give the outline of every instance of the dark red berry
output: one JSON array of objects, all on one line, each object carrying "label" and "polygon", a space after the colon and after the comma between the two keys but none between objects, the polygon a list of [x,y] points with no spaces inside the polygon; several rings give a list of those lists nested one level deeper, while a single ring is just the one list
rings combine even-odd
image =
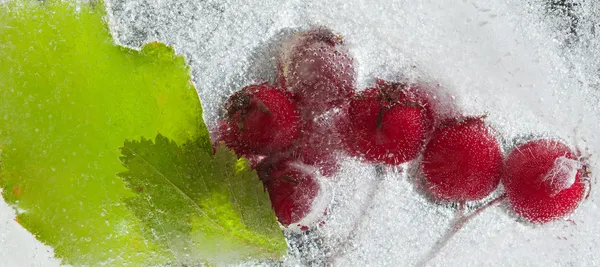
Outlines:
[{"label": "dark red berry", "polygon": [[276,162],[271,162],[267,158],[258,168],[258,174],[263,181],[271,199],[271,203],[279,222],[285,226],[298,222],[308,215],[312,209],[314,200],[318,194],[320,187],[318,182],[313,175],[304,169],[294,164],[289,161],[283,160]]},{"label": "dark red berry", "polygon": [[350,153],[356,156],[361,156],[370,162],[390,164],[400,164],[416,158],[425,140],[425,116],[423,108],[416,103],[408,101],[404,102],[389,102],[379,89],[371,88],[360,93],[349,103],[346,113],[346,119],[338,125],[343,140]]},{"label": "dark red berry", "polygon": [[339,167],[336,156],[341,147],[341,140],[333,124],[330,120],[318,121],[320,120],[309,120],[311,121],[306,121],[303,128],[302,134],[292,156],[305,164],[318,168],[323,176],[332,176],[338,171]]},{"label": "dark red berry", "polygon": [[434,132],[424,151],[422,162],[422,169],[428,191],[437,199],[449,201],[463,201],[478,200],[487,196],[498,187],[502,170],[503,157],[500,145],[493,132],[481,118],[466,118],[451,122]]},{"label": "dark red berry", "polygon": [[325,27],[315,27],[297,34],[284,44],[279,62],[281,75],[280,81],[293,92],[300,108],[306,112],[321,113],[345,102],[353,95],[356,78],[353,59],[341,37]]},{"label": "dark red berry", "polygon": [[301,130],[300,119],[296,106],[283,91],[266,84],[246,86],[241,91],[234,93],[225,104],[226,119],[221,122],[219,127],[220,139],[240,155],[257,154],[270,154],[282,151],[289,147],[298,139]]}]

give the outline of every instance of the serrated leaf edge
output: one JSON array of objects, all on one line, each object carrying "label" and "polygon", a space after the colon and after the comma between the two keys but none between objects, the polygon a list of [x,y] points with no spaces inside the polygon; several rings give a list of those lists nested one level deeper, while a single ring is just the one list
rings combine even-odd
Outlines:
[{"label": "serrated leaf edge", "polygon": [[[173,183],[166,175],[161,172],[153,165],[143,157],[138,155],[140,154],[125,145],[120,149],[125,149],[132,153],[132,155],[138,157],[145,163],[169,184],[187,201],[191,204],[198,213],[202,215],[209,220],[212,224],[216,226],[228,235],[234,238],[240,242],[254,249],[260,253],[270,255],[274,257],[278,254],[276,253],[267,251],[263,248],[259,247],[245,239],[239,236],[228,230],[222,225],[220,224],[203,211],[201,207],[182,190]],[[159,134],[158,138],[163,136]],[[149,141],[152,142],[151,138]],[[170,142],[172,140],[167,140]]]}]

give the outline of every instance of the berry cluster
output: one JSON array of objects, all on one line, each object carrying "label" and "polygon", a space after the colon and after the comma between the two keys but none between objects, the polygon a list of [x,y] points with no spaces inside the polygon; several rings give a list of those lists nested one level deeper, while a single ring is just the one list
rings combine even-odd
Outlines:
[{"label": "berry cluster", "polygon": [[276,86],[265,83],[245,87],[231,96],[224,105],[224,118],[219,125],[219,138],[237,153],[250,159],[268,191],[277,217],[283,225],[300,225],[302,220],[314,210],[313,203],[320,193],[320,185],[315,176],[317,169],[323,176],[333,176],[338,169],[337,154],[344,153],[378,165],[396,165],[414,160],[421,155],[420,170],[425,191],[436,200],[462,203],[486,198],[503,183],[504,197],[515,213],[533,223],[543,223],[560,218],[572,212],[583,199],[586,189],[584,176],[588,174],[585,160],[560,141],[552,139],[535,139],[518,145],[505,157],[497,133],[484,121],[485,117],[458,116],[438,108],[439,99],[432,88],[420,84],[389,82],[378,79],[374,88],[356,91],[354,61],[341,37],[325,27],[316,27],[297,34],[285,43],[278,61],[279,82]]}]

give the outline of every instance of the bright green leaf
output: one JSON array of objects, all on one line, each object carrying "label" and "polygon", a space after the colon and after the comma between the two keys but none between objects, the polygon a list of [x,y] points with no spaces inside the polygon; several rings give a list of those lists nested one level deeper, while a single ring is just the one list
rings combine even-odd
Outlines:
[{"label": "bright green leaf", "polygon": [[[190,82],[189,70],[181,56],[176,56],[172,48],[158,43],[149,44],[140,51],[119,47],[114,44],[104,21],[105,10],[102,4],[79,4],[60,1],[44,1],[14,0],[0,4],[0,183],[3,198],[16,209],[18,222],[46,244],[54,247],[56,256],[73,265],[81,265],[138,266],[174,262],[174,255],[161,241],[147,235],[149,222],[140,220],[137,208],[132,210],[124,201],[131,201],[136,195],[117,174],[125,171],[119,160],[123,140],[138,140],[143,137],[154,137],[159,133],[178,145],[182,145],[188,140],[201,140],[199,146],[208,149],[210,145],[207,130],[202,120],[200,103],[195,90]],[[190,217],[195,223],[188,229],[200,236],[201,218]],[[177,230],[188,222],[173,225]]]},{"label": "bright green leaf", "polygon": [[192,138],[198,138],[207,134],[201,118],[201,110],[196,92],[189,82],[189,72],[182,57],[176,57],[172,49],[160,44],[150,44],[140,52],[115,46],[102,19],[104,7],[83,5],[76,11],[74,6],[62,2],[13,1],[0,6],[0,145],[2,151],[2,193],[5,200],[14,205],[18,212],[18,221],[41,241],[55,248],[55,255],[74,265],[91,264],[103,262],[113,265],[169,261],[171,255],[158,249],[158,245],[147,241],[141,233],[141,223],[121,200],[134,195],[116,174],[124,170],[118,160],[120,147],[125,139],[143,136],[154,136],[159,132],[179,142]]},{"label": "bright green leaf", "polygon": [[245,160],[237,158],[235,154],[223,147],[218,148],[213,158],[211,149],[199,142],[192,142],[179,146],[165,137],[158,135],[154,144],[151,140],[143,139],[138,142],[126,142],[122,150],[122,162],[128,170],[121,174],[131,189],[137,192],[138,196],[127,201],[129,206],[139,218],[146,223],[146,232],[148,237],[172,252],[178,263],[187,264],[199,262],[220,263],[230,263],[246,259],[267,258],[279,258],[286,250],[286,245],[270,204],[269,197],[257,175]]}]

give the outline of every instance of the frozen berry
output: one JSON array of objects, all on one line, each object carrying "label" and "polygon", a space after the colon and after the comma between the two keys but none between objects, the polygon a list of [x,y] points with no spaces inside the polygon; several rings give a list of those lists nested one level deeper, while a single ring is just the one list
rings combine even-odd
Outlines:
[{"label": "frozen berry", "polygon": [[293,153],[293,157],[308,165],[318,168],[323,176],[333,176],[339,168],[336,156],[341,147],[341,140],[333,124],[329,118],[324,120],[312,120],[306,121],[303,127],[302,134]]},{"label": "frozen berry", "polygon": [[355,77],[354,62],[341,37],[325,27],[315,27],[297,34],[284,44],[279,62],[280,66],[280,81],[293,92],[300,108],[306,113],[321,113],[333,107],[340,105],[354,94]]},{"label": "frozen berry", "polygon": [[435,131],[425,149],[422,160],[422,170],[428,191],[437,199],[449,201],[463,201],[478,200],[484,198],[497,188],[502,170],[503,157],[500,145],[492,130],[487,126],[481,118],[467,118],[449,122],[443,127]]},{"label": "frozen berry", "polygon": [[267,159],[259,165],[257,171],[260,177],[263,181],[271,199],[271,203],[279,222],[285,226],[299,222],[307,216],[311,211],[313,206],[313,202],[318,194],[320,187],[318,182],[313,175],[306,170],[286,160],[281,160],[276,162],[272,162]]},{"label": "frozen berry", "polygon": [[389,101],[379,89],[371,88],[360,93],[350,102],[346,111],[345,120],[338,124],[344,143],[351,154],[362,157],[371,162],[397,165],[416,158],[423,145],[425,138],[425,114],[423,108],[417,103],[409,101]]},{"label": "frozen berry", "polygon": [[270,154],[280,152],[291,146],[299,137],[301,129],[300,117],[295,104],[289,99],[285,92],[265,84],[248,86],[233,94],[225,103],[226,120],[220,123],[219,130],[220,137],[228,146],[241,155],[256,154]]},{"label": "frozen berry", "polygon": [[547,139],[538,139],[520,145],[514,148],[506,159],[502,179],[509,203],[513,210],[519,215],[534,223],[543,223],[563,217],[573,212],[584,197],[585,186],[582,180],[582,172],[584,165],[565,144],[555,140]]},{"label": "frozen berry", "polygon": [[434,99],[433,93],[419,85],[406,83],[394,82],[390,82],[380,79],[376,80],[377,87],[385,98],[387,103],[408,102],[412,102],[422,106],[424,113],[424,127],[427,132],[431,132],[434,128],[435,120],[438,119],[434,111],[433,103]]}]

